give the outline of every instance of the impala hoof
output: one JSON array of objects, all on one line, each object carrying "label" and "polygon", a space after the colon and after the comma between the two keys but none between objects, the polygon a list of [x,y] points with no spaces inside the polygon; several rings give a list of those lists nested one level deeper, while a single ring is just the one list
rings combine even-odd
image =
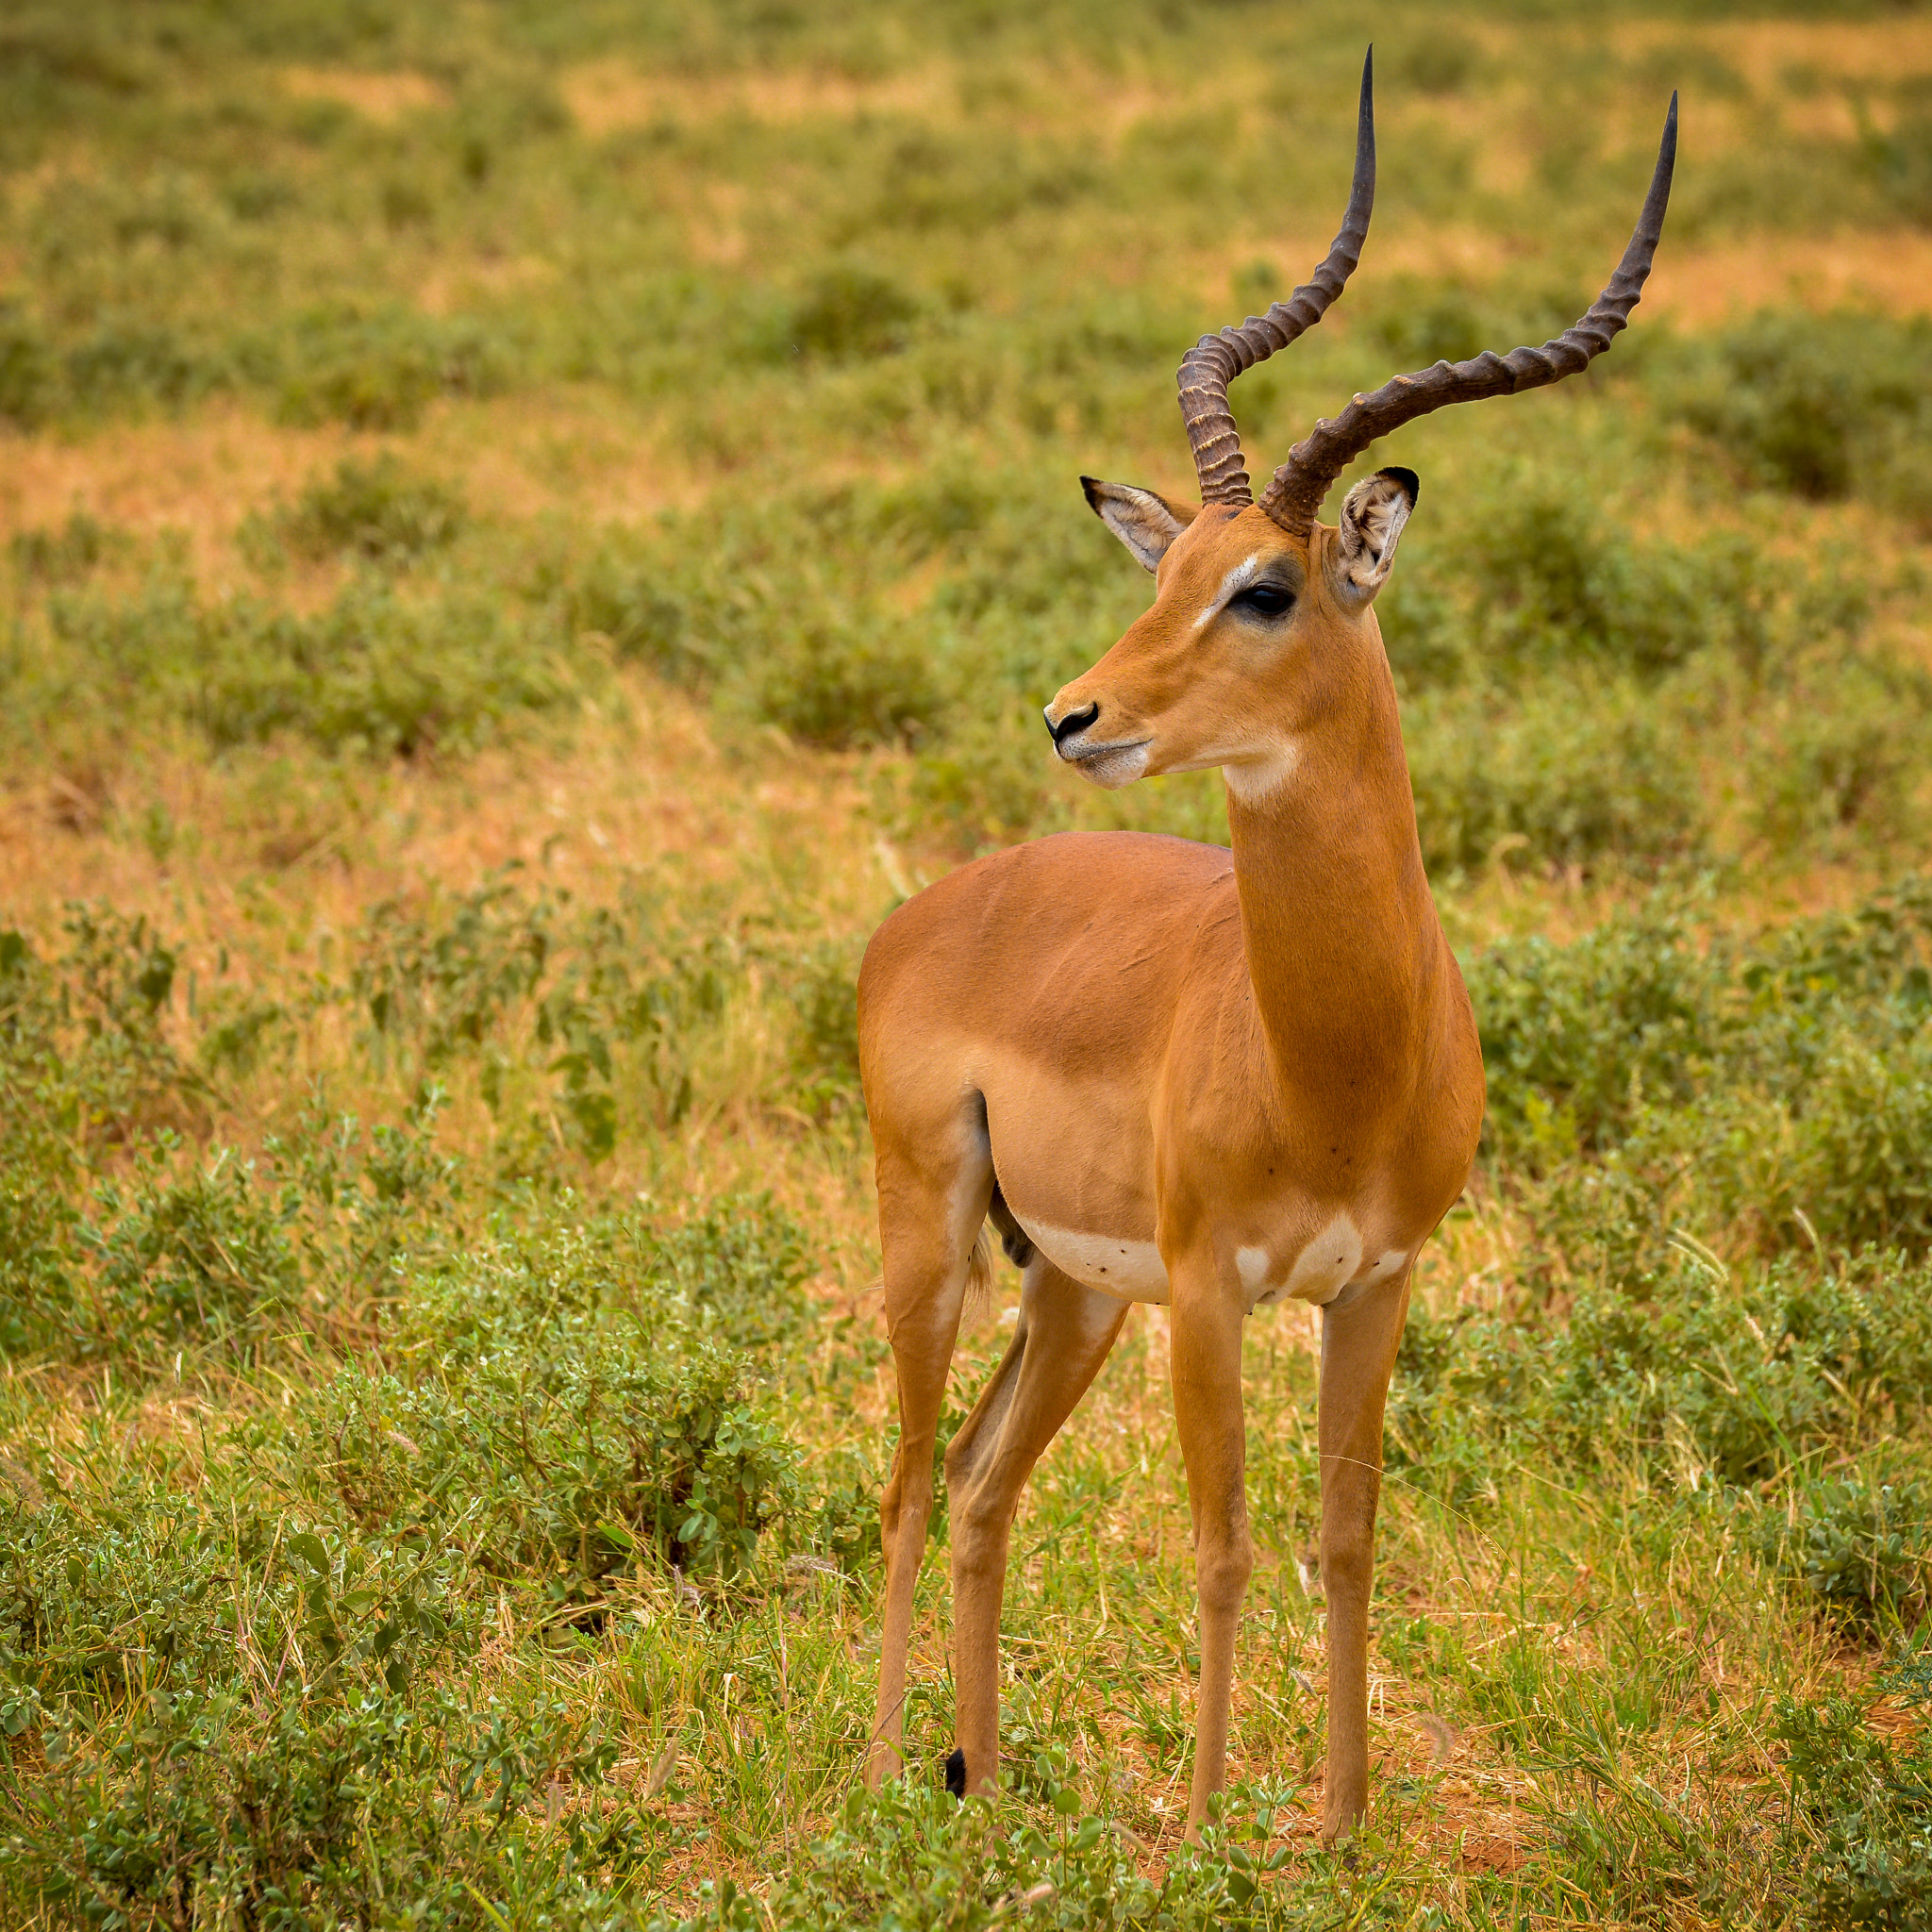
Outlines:
[{"label": "impala hoof", "polygon": [[948,1792],[956,1798],[963,1799],[966,1790],[966,1769],[964,1752],[957,1747],[949,1755],[945,1763],[945,1783]]}]

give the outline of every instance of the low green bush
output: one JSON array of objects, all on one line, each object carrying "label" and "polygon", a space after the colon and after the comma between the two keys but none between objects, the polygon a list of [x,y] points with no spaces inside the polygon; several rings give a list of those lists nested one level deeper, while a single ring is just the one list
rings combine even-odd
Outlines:
[{"label": "low green bush", "polygon": [[1606,1149],[1628,1134],[1647,1104],[1679,1109],[1705,1092],[1754,1091],[1801,1115],[1832,1054],[1862,1044],[1893,1062],[1907,1107],[1918,1075],[1911,1071],[1932,1010],[1932,886],[1909,876],[1852,911],[1793,922],[1753,940],[1699,932],[1689,902],[1664,893],[1561,947],[1540,938],[1498,942],[1465,966],[1490,1073],[1488,1142],[1507,1160],[1538,1164],[1544,1150]]},{"label": "low green bush", "polygon": [[1438,878],[1452,878],[1499,863],[1541,869],[1591,869],[1609,863],[1643,874],[1697,855],[1710,832],[1697,771],[1698,740],[1688,723],[1633,679],[1574,672],[1523,681],[1509,689],[1488,685],[1422,692],[1405,708],[1409,771],[1424,862]]},{"label": "low green bush", "polygon": [[99,1275],[103,1318],[125,1347],[132,1337],[148,1333],[163,1350],[183,1340],[197,1343],[241,1341],[286,1317],[300,1300],[300,1273],[287,1226],[298,1203],[286,1192],[279,1200],[256,1185],[254,1169],[228,1149],[218,1149],[205,1164],[179,1177],[170,1172],[179,1144],[165,1134],[143,1149],[141,1164],[129,1184],[110,1181],[98,1188],[80,1236]]},{"label": "low green bush", "polygon": [[[1776,1707],[1775,1734],[1785,1748],[1791,1806],[1815,1840],[1807,1887],[1813,1914],[1819,1924],[1875,1925],[1904,1932],[1932,1916],[1932,1760],[1922,1733],[1894,1744],[1872,1725],[1859,1704],[1847,1696],[1817,1704],[1787,1696]],[[1923,1660],[1886,1673],[1885,1686],[1921,1710],[1927,1700]]]},{"label": "low green bush", "polygon": [[1567,1317],[1512,1320],[1488,1315],[1411,1319],[1391,1411],[1391,1450],[1405,1468],[1453,1474],[1474,1458],[1486,1461],[1499,1440],[1586,1470],[1602,1458],[1632,1457],[1667,1481],[1740,1485],[1787,1474],[1807,1457],[1868,1442],[1888,1427],[1916,1424],[1932,1400],[1932,1325],[1925,1317],[1926,1274],[1897,1256],[1868,1252],[1830,1273],[1791,1259],[1731,1278],[1665,1228],[1647,1260],[1573,1241]]},{"label": "low green bush", "polygon": [[891,279],[855,264],[841,263],[822,271],[790,307],[781,335],[791,354],[837,359],[874,358],[904,347],[910,328],[922,310],[916,298]]},{"label": "low green bush", "polygon": [[1932,433],[1932,326],[1874,315],[1842,313],[1827,318],[1768,312],[1687,352],[1687,362],[1666,385],[1667,408],[1718,445],[1724,458],[1747,481],[1823,501],[1855,494],[1884,502],[1895,492],[1899,466],[1918,475]]},{"label": "low green bush", "polygon": [[344,555],[388,564],[408,564],[450,544],[463,530],[469,513],[461,492],[434,478],[410,475],[393,456],[386,453],[369,463],[342,458],[331,477],[314,479],[273,522],[273,530],[295,555],[312,558]]},{"label": "low green bush", "polygon": [[397,755],[476,743],[516,714],[555,708],[573,688],[558,669],[543,618],[480,591],[454,589],[433,597],[405,598],[381,581],[357,581],[310,617],[275,609],[246,596],[203,603],[186,582],[162,578],[129,599],[91,591],[58,593],[48,606],[53,635],[73,654],[65,668],[66,701],[108,695],[195,726],[218,748],[260,741],[285,732],[307,738],[326,751]]},{"label": "low green bush", "polygon": [[1768,1509],[1748,1534],[1752,1548],[1770,1567],[1794,1576],[1838,1619],[1868,1625],[1882,1619],[1895,1622],[1923,1609],[1932,1552],[1932,1496],[1915,1475],[1886,1481],[1883,1472],[1854,1471],[1849,1474],[1816,1477],[1794,1487],[1785,1510]]},{"label": "low green bush", "polygon": [[294,425],[337,421],[358,429],[408,429],[416,425],[428,403],[443,395],[481,396],[496,392],[507,381],[510,359],[504,343],[478,321],[431,318],[396,304],[372,308],[334,307],[318,308],[297,317],[284,335],[254,345],[250,358],[274,382],[280,419]]},{"label": "low green bush", "polygon": [[726,1882],[707,1888],[699,1915],[678,1922],[656,1917],[651,1932],[750,1932],[773,1923],[804,1932],[848,1926],[886,1927],[921,1923],[993,1924],[1021,1900],[1032,1910],[1050,1908],[1058,1924],[1107,1927],[1121,1932],[1206,1932],[1211,1927],[1321,1924],[1346,1900],[1358,1910],[1362,1887],[1335,1857],[1272,1842],[1280,1801],[1259,1788],[1228,1794],[1199,1847],[1185,1847],[1158,1876],[1144,1875],[1117,1825],[1074,1788],[1074,1768],[1063,1751],[1034,1752],[1020,1773],[1045,1813],[1045,1824],[979,1818],[941,1791],[908,1780],[870,1794],[854,1791],[828,1835],[806,1850],[765,1900]]}]

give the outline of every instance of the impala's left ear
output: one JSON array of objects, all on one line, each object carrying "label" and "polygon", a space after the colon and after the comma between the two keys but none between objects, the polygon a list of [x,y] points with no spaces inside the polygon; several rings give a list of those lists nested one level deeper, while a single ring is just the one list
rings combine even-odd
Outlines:
[{"label": "impala's left ear", "polygon": [[1333,547],[1331,574],[1337,596],[1352,608],[1360,609],[1370,604],[1389,578],[1399,539],[1419,497],[1419,477],[1410,470],[1390,467],[1363,480],[1352,489],[1341,506],[1337,541]]}]

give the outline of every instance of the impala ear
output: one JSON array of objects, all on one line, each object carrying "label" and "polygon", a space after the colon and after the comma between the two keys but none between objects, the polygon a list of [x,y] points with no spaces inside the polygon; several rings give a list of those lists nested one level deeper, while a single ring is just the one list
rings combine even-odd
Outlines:
[{"label": "impala ear", "polygon": [[1082,476],[1081,481],[1089,504],[1149,573],[1154,572],[1173,541],[1199,512],[1196,507],[1175,504],[1148,490]]},{"label": "impala ear", "polygon": [[1361,481],[1351,490],[1341,507],[1331,571],[1337,594],[1353,608],[1366,608],[1388,580],[1399,539],[1419,497],[1420,478],[1410,470],[1390,467]]}]

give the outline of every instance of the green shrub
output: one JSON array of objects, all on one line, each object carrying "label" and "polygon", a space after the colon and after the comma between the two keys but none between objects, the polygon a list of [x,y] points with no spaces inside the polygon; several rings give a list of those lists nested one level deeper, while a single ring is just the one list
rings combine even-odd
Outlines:
[{"label": "green shrub", "polygon": [[136,1334],[149,1336],[161,1347],[245,1340],[288,1312],[300,1299],[300,1275],[287,1226],[297,1203],[287,1194],[277,1201],[255,1185],[255,1169],[226,1149],[218,1150],[202,1169],[176,1179],[167,1172],[178,1144],[166,1136],[148,1149],[131,1185],[103,1184],[81,1239],[95,1258],[104,1297],[103,1314],[121,1346]]},{"label": "green shrub", "polygon": [[1747,480],[1821,501],[1858,493],[1883,495],[1887,472],[1902,458],[1922,451],[1932,432],[1932,325],[1848,313],[1820,320],[1799,314],[1767,313],[1719,337],[1707,349],[1695,350],[1668,400],[1676,414],[1714,441]]},{"label": "green shrub", "polygon": [[63,525],[51,528],[28,528],[16,532],[9,543],[16,570],[27,579],[42,584],[73,584],[86,577],[126,541],[124,534],[104,525],[87,512],[75,508]]},{"label": "green shrub", "polygon": [[1932,110],[1922,97],[1901,112],[1889,133],[1867,125],[1861,143],[1861,156],[1867,171],[1891,207],[1919,227],[1932,225]]},{"label": "green shrub", "polygon": [[64,358],[66,396],[76,410],[105,414],[149,403],[174,408],[218,386],[225,372],[188,346],[173,328],[136,318],[110,316],[100,321],[89,335],[65,349]]},{"label": "green shrub", "polygon": [[1641,871],[1695,854],[1708,831],[1696,769],[1694,738],[1657,697],[1631,680],[1574,674],[1525,681],[1510,691],[1479,688],[1419,692],[1405,709],[1409,770],[1424,861],[1437,876],[1476,872],[1502,859],[1519,867],[1590,868],[1609,860]]},{"label": "green shrub", "polygon": [[1577,494],[1512,490],[1491,513],[1475,522],[1461,550],[1486,658],[1526,667],[1559,658],[1594,655],[1622,673],[1653,677],[1712,644],[1729,647],[1751,662],[1763,657],[1769,604],[1782,574],[1746,542],[1718,537],[1690,548],[1657,541],[1639,542],[1606,520],[1599,506]]},{"label": "green shrub", "polygon": [[[608,1241],[595,1237],[535,1248],[502,1248],[476,1256],[437,1291],[434,1321],[457,1341],[408,1381],[360,1364],[344,1369],[318,1400],[300,1466],[310,1493],[345,1510],[354,1524],[439,1541],[468,1522],[473,1559],[493,1574],[560,1577],[587,1586],[650,1553],[662,1562],[731,1575],[750,1563],[760,1534],[798,1507],[796,1455],[770,1417],[745,1391],[743,1359],[716,1341],[684,1297],[638,1291],[625,1305],[607,1304],[595,1286],[615,1257]],[[513,1316],[505,1307],[556,1283],[553,1292]]]},{"label": "green shrub", "polygon": [[[1786,1748],[1791,1804],[1817,1836],[1821,1855],[1810,1865],[1806,1890],[1819,1924],[1873,1925],[1906,1932],[1932,1916],[1932,1766],[1921,1737],[1896,1748],[1868,1724],[1865,1711],[1848,1697],[1819,1705],[1786,1697],[1776,1707],[1775,1736]],[[1891,1683],[1917,1706],[1926,1701],[1922,1663],[1891,1674]]]},{"label": "green shrub", "polygon": [[412,476],[387,452],[370,464],[344,458],[330,479],[315,478],[275,522],[283,541],[297,555],[313,558],[346,554],[383,563],[408,564],[449,544],[460,534],[469,517],[461,492],[434,478]]},{"label": "green shrub", "polygon": [[695,632],[682,603],[664,592],[655,573],[646,564],[632,565],[608,546],[570,582],[566,594],[569,625],[574,636],[591,632],[608,640],[613,656],[621,661],[639,662],[669,682],[702,688],[715,667],[715,656]]},{"label": "green shrub", "polygon": [[891,279],[855,264],[837,264],[821,272],[791,307],[785,320],[784,337],[793,354],[837,360],[874,358],[903,348],[921,309],[917,300]]},{"label": "green shrub", "polygon": [[58,395],[58,373],[55,358],[41,329],[11,302],[0,302],[0,421],[28,430],[42,423],[54,409]]},{"label": "green shrub", "polygon": [[1461,90],[1480,65],[1480,49],[1465,35],[1447,25],[1423,25],[1405,36],[1393,66],[1397,77],[1430,94],[1454,94]]},{"label": "green shrub", "polygon": [[1752,758],[1748,784],[1754,827],[1774,848],[1780,851],[1854,829],[1876,841],[1899,838],[1910,825],[1912,797],[1924,766],[1920,751],[1932,701],[1924,677],[1913,667],[1860,656],[1792,676]]},{"label": "green shrub", "polygon": [[297,319],[285,341],[270,343],[259,354],[278,374],[278,411],[282,421],[298,425],[335,420],[358,429],[405,429],[414,426],[427,403],[441,395],[480,396],[501,389],[507,373],[503,347],[475,321],[435,319],[391,305],[366,310],[351,307],[318,309]]},{"label": "green shrub", "polygon": [[[1540,938],[1500,942],[1466,967],[1490,1074],[1489,1140],[1508,1160],[1541,1161],[1541,1150],[1607,1149],[1645,1118],[1659,1131],[1657,1110],[1685,1109],[1702,1094],[1752,1093],[1799,1118],[1825,1121],[1834,1113],[1816,1094],[1820,1082],[1876,1078],[1859,1054],[1878,1054],[1890,1084],[1872,1126],[1871,1158],[1845,1171],[1854,1176],[1874,1172],[1913,1129],[1925,1024],[1932,1011],[1932,891],[1912,876],[1850,912],[1799,921],[1745,941],[1696,933],[1685,902],[1662,895],[1559,948]],[[1869,1184],[1855,1178],[1841,1199],[1851,1226],[1850,1204]],[[1857,1142],[1817,1157],[1824,1173]],[[1900,1227],[1919,1211],[1907,1188]],[[1874,1091],[1851,1104],[1861,1114],[1881,1097]]]},{"label": "green shrub", "polygon": [[785,625],[761,653],[745,660],[727,687],[727,701],[808,744],[838,750],[867,743],[893,743],[916,738],[939,722],[947,699],[926,650],[908,629],[882,616],[830,612],[824,621]]},{"label": "green shrub", "polygon": [[364,1040],[380,1062],[396,1058],[433,1074],[487,1042],[481,1072],[483,1098],[493,1110],[508,1104],[506,1080],[518,1067],[560,1076],[549,1089],[558,1129],[592,1159],[610,1154],[619,1131],[618,1088],[647,1094],[658,1122],[675,1124],[691,1106],[698,1048],[733,996],[741,964],[729,937],[664,930],[654,895],[632,890],[616,908],[591,908],[566,917],[567,897],[547,891],[525,896],[499,878],[428,914],[386,904],[366,925],[343,991],[368,1025]]},{"label": "green shrub", "polygon": [[1932,1028],[1922,1024],[1905,1041],[1885,1046],[1848,1041],[1826,1056],[1804,1102],[1790,1168],[1789,1189],[1793,1205],[1807,1213],[1825,1241],[1846,1247],[1881,1243],[1922,1255],[1932,1249],[1932,1167],[1925,1156],[1932,1143]]},{"label": "green shrub", "polygon": [[283,1926],[342,1923],[345,1915],[377,1924],[404,1899],[413,1925],[475,1926],[479,1885],[499,1895],[529,1885],[560,1912],[582,1901],[577,1925],[612,1924],[615,1902],[592,1887],[583,1869],[603,1867],[629,1842],[624,1819],[604,1825],[589,1815],[551,1847],[539,1831],[561,1793],[604,1785],[615,1752],[560,1699],[538,1697],[516,1708],[443,1690],[410,1703],[376,1694],[353,1705],[289,1702],[263,1723],[243,1696],[158,1693],[123,1739],[58,1737],[62,1775],[39,1782],[15,1817],[0,1892],[19,1908],[81,1924],[166,1924],[210,1912],[232,1924]]},{"label": "green shrub", "polygon": [[539,619],[484,592],[459,590],[430,599],[404,599],[383,582],[356,582],[312,617],[272,609],[247,597],[203,605],[186,584],[162,580],[128,601],[92,593],[58,595],[48,607],[52,628],[78,656],[81,674],[198,727],[218,749],[292,732],[327,750],[406,756],[433,746],[475,744],[516,713],[554,708],[567,695]]},{"label": "green shrub", "polygon": [[1459,1467],[1489,1462],[1499,1441],[1587,1470],[1607,1457],[1628,1457],[1686,1487],[1755,1483],[1784,1474],[1807,1457],[1859,1446],[1889,1427],[1916,1424],[1932,1400],[1932,1322],[1927,1322],[1925,1272],[1896,1256],[1868,1252],[1832,1274],[1792,1259],[1730,1277],[1666,1226],[1634,1257],[1612,1237],[1597,1250],[1589,1228],[1563,1228],[1571,1303],[1566,1319],[1463,1315],[1449,1323],[1425,1318],[1405,1355],[1391,1406],[1391,1442],[1400,1463],[1452,1477]]},{"label": "green shrub", "polygon": [[1750,1528],[1749,1541],[1754,1552],[1774,1568],[1792,1575],[1834,1615],[1863,1624],[1902,1616],[1913,1603],[1923,1604],[1932,1555],[1932,1497],[1915,1476],[1888,1481],[1860,1470],[1843,1476],[1818,1476],[1795,1486],[1786,1513],[1769,1510]]}]

